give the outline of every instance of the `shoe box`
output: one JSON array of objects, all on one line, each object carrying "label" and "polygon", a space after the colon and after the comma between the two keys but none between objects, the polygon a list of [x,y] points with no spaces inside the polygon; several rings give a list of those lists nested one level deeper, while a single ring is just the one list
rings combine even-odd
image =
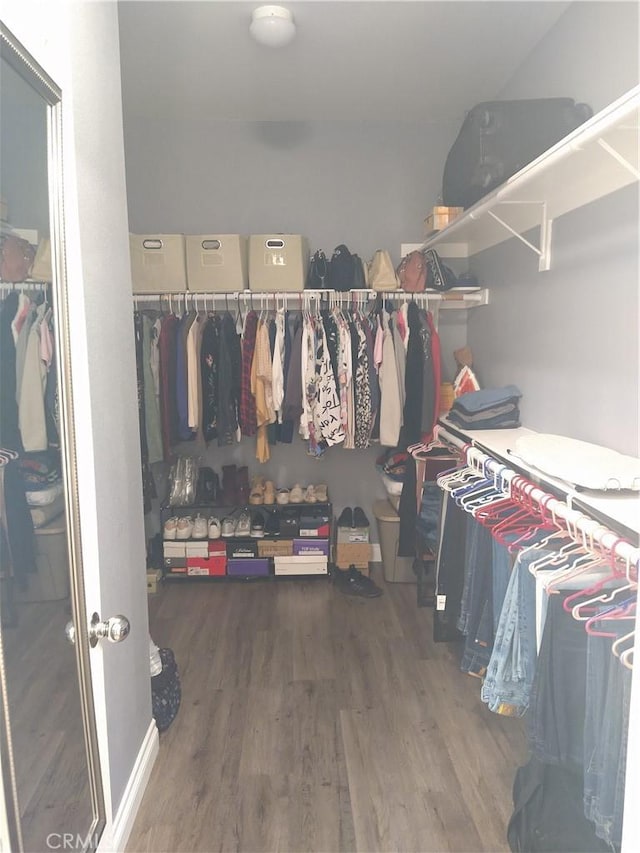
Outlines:
[{"label": "shoe box", "polygon": [[258,557],[267,558],[279,556],[286,557],[293,555],[294,540],[289,539],[272,541],[267,539],[258,540]]},{"label": "shoe box", "polygon": [[371,545],[367,542],[360,542],[350,543],[338,542],[335,549],[335,563],[338,568],[348,569],[351,564],[361,571],[368,568],[371,557]]},{"label": "shoe box", "polygon": [[329,538],[329,517],[327,509],[319,508],[312,509],[304,508],[300,513],[299,537],[308,537]]},{"label": "shoe box", "polygon": [[227,575],[232,576],[269,576],[269,560],[265,558],[241,559],[232,558],[227,560]]},{"label": "shoe box", "polygon": [[162,577],[162,571],[159,569],[146,569],[147,590],[148,594],[154,594],[158,592]]},{"label": "shoe box", "polygon": [[325,556],[311,555],[284,556],[278,556],[274,557],[274,569],[275,575],[324,575],[328,574],[328,558]]},{"label": "shoe box", "polygon": [[314,539],[310,538],[302,539],[298,538],[293,540],[293,544],[292,554],[296,556],[314,556],[329,557],[329,539]]},{"label": "shoe box", "polygon": [[282,509],[279,514],[279,527],[281,537],[292,539],[299,536],[300,528],[300,514],[298,510],[290,509]]},{"label": "shoe box", "polygon": [[206,558],[193,557],[187,559],[187,575],[191,577],[198,576],[224,576],[227,572],[227,559],[225,554],[210,556]]},{"label": "shoe box", "polygon": [[361,543],[368,543],[370,527],[344,527],[336,525],[336,539],[338,544]]},{"label": "shoe box", "polygon": [[226,554],[228,559],[250,559],[258,557],[258,541],[244,541],[231,541],[226,544]]}]

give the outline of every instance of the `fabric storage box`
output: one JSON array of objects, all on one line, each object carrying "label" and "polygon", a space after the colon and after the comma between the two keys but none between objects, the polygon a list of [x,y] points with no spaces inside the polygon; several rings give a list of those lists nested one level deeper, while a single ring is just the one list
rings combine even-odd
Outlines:
[{"label": "fabric storage box", "polygon": [[335,564],[340,568],[348,569],[351,564],[358,568],[363,568],[368,567],[371,555],[371,546],[367,543],[340,543],[336,545]]},{"label": "fabric storage box", "polygon": [[232,576],[269,576],[269,560],[265,558],[258,558],[256,559],[229,559],[227,562],[227,575]]},{"label": "fabric storage box", "polygon": [[244,559],[245,558],[253,558],[258,556],[258,544],[256,540],[251,541],[244,540],[236,542],[230,542],[227,544],[226,553],[228,558]]},{"label": "fabric storage box", "polygon": [[187,289],[187,284],[184,234],[139,235],[129,234],[133,293],[154,293],[179,292]]},{"label": "fabric storage box", "polygon": [[251,235],[249,239],[249,286],[252,291],[272,292],[303,291],[305,283],[309,260],[309,251],[307,239],[299,235],[282,234],[278,235]]},{"label": "fabric storage box", "polygon": [[398,557],[400,518],[397,512],[388,500],[379,500],[374,503],[373,511],[376,518],[379,532],[384,575],[387,582],[417,583],[417,577],[413,570],[413,557]]},{"label": "fabric storage box", "polygon": [[274,570],[276,575],[319,575],[328,573],[328,561],[327,557],[314,555],[303,555],[305,556],[274,557]]},{"label": "fabric storage box", "polygon": [[322,556],[329,557],[329,543],[328,539],[295,539],[293,542],[293,555],[300,556],[306,555]]},{"label": "fabric storage box", "polygon": [[186,257],[188,286],[189,290],[199,292],[237,292],[248,288],[248,263],[247,238],[240,235],[227,234],[223,235],[187,235],[186,240]]},{"label": "fabric storage box", "polygon": [[15,593],[17,600],[25,602],[38,602],[64,600],[69,596],[70,588],[66,528],[66,520],[63,516],[34,531],[34,543],[36,572],[28,575],[28,585],[26,589],[20,589],[18,584],[15,584]]},{"label": "fabric storage box", "polygon": [[261,557],[292,556],[293,552],[293,540],[281,540],[275,541],[262,539],[258,541],[258,556]]}]

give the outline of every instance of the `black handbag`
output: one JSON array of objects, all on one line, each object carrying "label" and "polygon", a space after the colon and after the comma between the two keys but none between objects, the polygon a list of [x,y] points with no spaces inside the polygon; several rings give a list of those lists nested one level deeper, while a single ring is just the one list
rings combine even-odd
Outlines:
[{"label": "black handbag", "polygon": [[167,648],[160,648],[159,653],[162,664],[162,671],[156,676],[151,677],[152,707],[152,714],[155,720],[159,732],[166,731],[177,715],[181,701],[181,687],[178,670],[173,651]]},{"label": "black handbag", "polygon": [[438,291],[446,291],[456,286],[458,282],[457,277],[453,271],[446,265],[441,260],[437,252],[433,249],[424,250],[424,257],[427,265],[426,288]]},{"label": "black handbag", "polygon": [[323,250],[317,250],[311,258],[305,284],[305,289],[319,290],[331,288],[329,278],[329,263]]},{"label": "black handbag", "polygon": [[345,244],[340,244],[335,249],[332,256],[330,266],[330,286],[337,291],[342,292],[346,292],[352,289],[354,285],[355,275],[355,262],[354,257]]}]

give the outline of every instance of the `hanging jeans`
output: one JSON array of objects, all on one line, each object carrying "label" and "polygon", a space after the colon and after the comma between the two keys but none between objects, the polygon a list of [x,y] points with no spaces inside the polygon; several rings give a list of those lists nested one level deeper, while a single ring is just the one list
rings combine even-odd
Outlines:
[{"label": "hanging jeans", "polygon": [[465,647],[460,668],[470,674],[483,677],[490,660],[493,643],[493,592],[492,571],[493,557],[491,533],[471,516],[468,516],[467,543],[465,573],[465,583],[460,618],[458,626],[466,637]]}]

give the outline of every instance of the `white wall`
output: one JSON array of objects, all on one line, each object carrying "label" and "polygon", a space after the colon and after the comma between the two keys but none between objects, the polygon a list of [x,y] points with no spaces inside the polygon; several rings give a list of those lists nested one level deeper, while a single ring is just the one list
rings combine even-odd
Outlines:
[{"label": "white wall", "polygon": [[98,708],[102,763],[107,771],[107,810],[115,815],[151,719],[148,647],[148,626],[135,367],[132,330],[122,130],[117,13],[115,3],[96,2],[4,0],[1,18],[62,89],[66,254],[70,300],[72,370],[82,530],[82,545],[89,613],[96,608],[103,618],[122,612],[131,620],[131,635],[119,646],[100,645],[92,654],[93,679]]}]

